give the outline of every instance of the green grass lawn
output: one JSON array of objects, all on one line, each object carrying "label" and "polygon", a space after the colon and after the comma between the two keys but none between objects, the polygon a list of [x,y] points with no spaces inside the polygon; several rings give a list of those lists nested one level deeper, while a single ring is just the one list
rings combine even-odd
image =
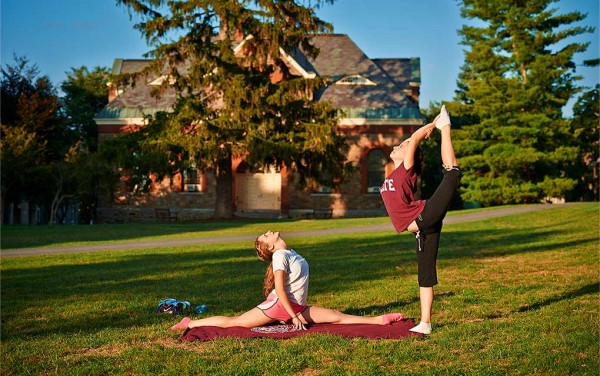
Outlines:
[{"label": "green grass lawn", "polygon": [[[309,335],[283,340],[259,339],[222,339],[209,342],[179,342],[178,334],[167,329],[178,319],[151,313],[160,298],[172,297],[208,306],[210,315],[230,315],[242,313],[261,301],[262,279],[266,265],[256,258],[252,244],[236,243],[29,257],[1,258],[1,374],[130,375],[166,374],[279,375],[332,375],[459,374],[482,375],[529,374],[552,375],[583,374],[597,375],[600,365],[599,204],[587,203],[481,221],[444,226],[438,263],[439,284],[436,288],[432,336],[397,340],[346,339],[328,335]],[[419,309],[413,236],[385,231],[292,239],[288,243],[308,260],[312,269],[309,303],[338,309],[348,313],[372,315],[399,311],[418,321]],[[18,247],[96,241],[109,241],[112,236],[84,233],[95,226],[17,226],[13,231],[7,226],[2,229],[2,246]],[[348,220],[251,222],[215,225],[210,235],[257,233],[268,227],[273,230],[322,228],[346,225]],[[112,225],[103,229],[118,228],[113,241],[199,232],[197,224],[148,225],[142,231],[131,225]],[[59,240],[28,241],[42,228],[45,233],[60,232]],[[11,230],[11,241],[5,244],[5,234]]]},{"label": "green grass lawn", "polygon": [[[267,229],[277,227],[282,232],[314,230],[330,228],[344,228],[356,226],[371,225],[390,223],[389,217],[373,217],[369,218],[353,218],[330,220],[293,220],[289,219],[267,220],[249,220],[241,219],[223,222],[216,221],[168,223],[135,223],[88,225],[53,225],[27,226],[17,225],[3,226],[0,241],[0,249],[8,249],[34,247],[49,247],[83,245],[116,242],[131,242],[164,239],[176,239],[205,238],[229,235],[239,235],[258,234],[263,232]],[[450,212],[447,216],[491,210],[495,208],[485,208]]]}]

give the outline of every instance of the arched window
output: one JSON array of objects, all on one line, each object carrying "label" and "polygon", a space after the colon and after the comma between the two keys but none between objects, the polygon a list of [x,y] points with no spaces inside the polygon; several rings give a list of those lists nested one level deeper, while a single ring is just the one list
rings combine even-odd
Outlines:
[{"label": "arched window", "polygon": [[385,169],[388,159],[384,152],[380,149],[373,149],[368,153],[367,158],[367,193],[378,193],[383,182],[385,178]]},{"label": "arched window", "polygon": [[344,77],[336,82],[334,83],[337,85],[363,85],[374,86],[377,84],[376,83],[366,78],[359,75],[350,75],[352,76],[348,76]]}]

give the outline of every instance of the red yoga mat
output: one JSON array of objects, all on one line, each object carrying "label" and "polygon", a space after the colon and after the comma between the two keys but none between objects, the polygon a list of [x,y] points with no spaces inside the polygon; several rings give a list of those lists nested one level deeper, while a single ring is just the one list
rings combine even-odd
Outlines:
[{"label": "red yoga mat", "polygon": [[320,333],[343,336],[348,338],[357,337],[376,339],[395,339],[413,336],[422,336],[422,334],[408,331],[416,325],[409,319],[394,322],[390,325],[356,324],[316,324],[309,327],[305,330],[296,330],[293,325],[273,325],[251,328],[237,327],[223,328],[212,326],[207,326],[191,328],[187,329],[182,335],[180,339],[188,341],[206,341],[218,338],[228,337],[241,338],[277,338],[282,339],[302,335],[316,333]]}]

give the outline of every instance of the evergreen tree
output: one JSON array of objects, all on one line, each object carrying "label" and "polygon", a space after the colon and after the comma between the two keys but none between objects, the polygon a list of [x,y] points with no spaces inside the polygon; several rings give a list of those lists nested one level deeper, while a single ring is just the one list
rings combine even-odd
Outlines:
[{"label": "evergreen tree", "polygon": [[65,95],[63,98],[63,112],[67,118],[68,126],[76,133],[78,138],[82,143],[83,147],[92,152],[97,150],[98,135],[94,115],[104,107],[108,101],[108,90],[107,85],[109,73],[108,68],[97,67],[90,71],[84,66],[77,68],[72,68],[68,74],[66,80],[61,84],[61,88]]},{"label": "evergreen tree", "polygon": [[574,54],[585,51],[589,43],[568,43],[568,38],[594,30],[586,27],[571,26],[587,17],[581,13],[556,14],[556,9],[549,7],[556,0],[487,0],[461,0],[461,13],[464,18],[475,21],[474,26],[464,25],[460,31],[463,44],[467,46],[464,65],[459,77],[457,98],[461,106],[449,106],[465,123],[457,133],[455,145],[464,172],[463,183],[465,187],[463,194],[465,200],[479,201],[485,205],[536,202],[545,196],[562,197],[575,186],[575,180],[568,175],[568,169],[578,162],[579,148],[573,145],[568,122],[562,116],[562,107],[581,89],[575,85],[579,77],[575,73]]},{"label": "evergreen tree", "polygon": [[575,140],[574,146],[579,147],[580,151],[579,162],[573,170],[571,175],[578,180],[577,188],[571,194],[571,200],[592,200],[597,201],[599,197],[598,184],[598,173],[600,158],[599,152],[600,148],[600,85],[596,85],[594,88],[582,94],[573,108],[573,117],[571,123],[571,133]]},{"label": "evergreen tree", "polygon": [[[295,1],[247,1],[191,0],[174,2],[163,0],[116,0],[143,19],[137,26],[153,49],[148,55],[154,60],[150,68],[154,73],[170,77],[162,83],[164,88],[171,84],[180,95],[173,112],[159,114],[137,135],[128,136],[129,153],[146,168],[155,173],[175,171],[188,163],[214,172],[217,180],[216,218],[229,218],[233,216],[232,157],[243,157],[250,166],[284,165],[292,169],[304,183],[330,175],[333,179],[342,178],[347,148],[343,138],[337,134],[336,110],[326,103],[312,102],[312,95],[325,85],[322,79],[306,79],[293,75],[283,56],[299,48],[314,57],[318,52],[310,43],[310,34],[330,32],[332,27],[315,16],[313,8],[335,0],[312,0],[305,6]],[[140,171],[139,166],[130,166],[130,171]],[[321,174],[326,169],[330,174]]]}]

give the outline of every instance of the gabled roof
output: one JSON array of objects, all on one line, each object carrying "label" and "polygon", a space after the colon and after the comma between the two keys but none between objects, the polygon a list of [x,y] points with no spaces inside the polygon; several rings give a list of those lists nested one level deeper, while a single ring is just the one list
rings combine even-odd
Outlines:
[{"label": "gabled roof", "polygon": [[[396,59],[370,59],[364,53],[347,35],[334,34],[312,36],[311,43],[319,49],[319,55],[313,59],[299,49],[283,55],[297,72],[307,77],[317,76],[329,79],[330,83],[323,91],[315,95],[315,100],[326,100],[342,110],[342,117],[349,118],[380,119],[391,119],[416,123],[420,123],[423,118],[417,102],[409,94],[414,86],[420,86],[420,58]],[[159,111],[167,111],[173,108],[178,94],[172,89],[168,89],[159,97],[153,97],[151,83],[164,77],[139,77],[134,86],[121,91],[105,108],[96,115],[96,119],[140,119],[147,115],[151,115]],[[112,74],[116,75],[141,71],[150,64],[149,60],[114,59]],[[363,78],[370,84],[336,84],[337,81],[354,76]]]},{"label": "gabled roof", "polygon": [[404,59],[373,59],[373,62],[379,66],[398,86],[401,89],[405,88],[411,85],[420,85],[420,58],[406,58]]},{"label": "gabled roof", "polygon": [[[320,50],[318,56],[314,59],[306,55],[300,50],[295,51],[291,56],[308,71],[314,71],[319,77],[330,78],[331,84],[315,99],[331,101],[336,107],[343,109],[346,117],[380,118],[393,119],[423,119],[416,101],[407,94],[411,87],[420,85],[419,59],[370,59],[364,53],[347,35],[339,34],[331,35],[318,35],[311,38],[311,43]],[[357,75],[375,83],[377,85],[338,85],[334,83],[345,77]]]},{"label": "gabled roof", "polygon": [[[168,111],[172,109],[176,102],[177,94],[174,89],[170,88],[166,90],[159,96],[153,96],[151,83],[162,77],[153,76],[139,77],[136,81],[134,86],[119,91],[118,96],[107,104],[105,108],[95,115],[95,119],[140,119],[147,115],[152,115],[160,111]],[[151,60],[145,60],[115,59],[112,70],[112,75],[116,75],[139,72],[151,64]]]}]

